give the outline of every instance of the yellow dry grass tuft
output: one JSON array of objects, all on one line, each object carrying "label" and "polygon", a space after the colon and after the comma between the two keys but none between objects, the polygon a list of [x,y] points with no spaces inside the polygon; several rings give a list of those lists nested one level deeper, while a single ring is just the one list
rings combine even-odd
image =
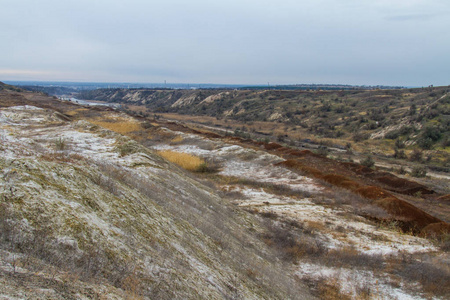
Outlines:
[{"label": "yellow dry grass tuft", "polygon": [[177,136],[171,140],[171,143],[174,144],[180,143],[184,140],[182,136],[180,135]]},{"label": "yellow dry grass tuft", "polygon": [[89,111],[87,108],[77,108],[79,109],[69,110],[71,111],[66,111],[65,114],[71,116],[75,116],[83,113]]},{"label": "yellow dry grass tuft", "polygon": [[113,121],[108,121],[92,120],[91,122],[94,124],[110,130],[121,134],[125,134],[137,131],[142,130],[142,129],[141,125],[137,122],[132,120],[122,120],[118,119]]},{"label": "yellow dry grass tuft", "polygon": [[165,150],[161,151],[156,152],[169,161],[176,164],[185,169],[191,171],[196,172],[200,172],[205,168],[206,162],[202,159],[196,156],[185,153],[178,152],[169,150]]}]

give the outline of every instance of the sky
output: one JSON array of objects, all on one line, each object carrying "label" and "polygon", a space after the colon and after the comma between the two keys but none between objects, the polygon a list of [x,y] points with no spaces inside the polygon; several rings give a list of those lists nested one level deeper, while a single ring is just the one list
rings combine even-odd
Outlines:
[{"label": "sky", "polygon": [[179,83],[264,84],[312,84],[398,85],[407,86],[450,85],[450,0],[444,0],[247,0],[192,0],[188,1],[174,0],[0,0],[0,81],[17,80],[102,82]]}]

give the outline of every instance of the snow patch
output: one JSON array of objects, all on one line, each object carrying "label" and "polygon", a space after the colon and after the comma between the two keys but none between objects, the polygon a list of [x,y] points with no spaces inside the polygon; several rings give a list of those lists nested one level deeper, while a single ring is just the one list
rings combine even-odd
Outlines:
[{"label": "snow patch", "polygon": [[420,296],[410,294],[400,288],[394,287],[392,285],[387,274],[382,274],[386,276],[376,276],[370,271],[366,271],[343,268],[332,268],[321,265],[308,263],[304,263],[299,265],[296,275],[302,279],[325,279],[329,282],[333,282],[335,280],[344,294],[351,295],[357,299],[358,297],[359,291],[369,292],[374,299],[388,299],[411,300],[416,300],[427,299]]}]

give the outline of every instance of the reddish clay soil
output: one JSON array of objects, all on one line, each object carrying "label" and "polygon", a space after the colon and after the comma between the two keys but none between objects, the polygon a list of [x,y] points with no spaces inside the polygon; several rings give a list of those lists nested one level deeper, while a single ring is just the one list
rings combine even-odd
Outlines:
[{"label": "reddish clay soil", "polygon": [[434,223],[429,225],[424,228],[421,232],[422,235],[428,237],[439,238],[444,236],[448,234],[450,234],[450,223],[441,222],[439,223]]},{"label": "reddish clay soil", "polygon": [[283,148],[280,144],[274,143],[266,143],[268,144],[264,144],[263,146],[265,150],[273,150]]},{"label": "reddish clay soil", "polygon": [[441,220],[430,215],[409,203],[403,200],[393,197],[388,197],[376,201],[373,203],[382,208],[392,215],[396,217],[396,220],[400,221],[400,227],[405,231],[411,231],[415,233],[418,233],[428,226],[437,223],[441,223]]},{"label": "reddish clay soil", "polygon": [[369,186],[359,182],[354,181],[345,176],[336,174],[325,174],[316,169],[306,166],[294,160],[284,161],[278,164],[283,165],[292,169],[301,171],[334,185],[351,191],[358,194],[367,199],[369,202],[382,208],[393,217],[389,220],[397,222],[401,229],[407,232],[419,233],[427,226],[434,223],[439,223],[443,221],[427,213],[404,200],[398,198],[379,186]]},{"label": "reddish clay soil", "polygon": [[[400,178],[389,173],[376,171],[366,167],[352,163],[341,163],[313,153],[307,150],[302,151],[293,151],[289,153],[284,150],[284,157],[289,154],[289,159],[278,164],[289,168],[320,179],[332,185],[346,189],[358,194],[367,199],[369,202],[382,208],[392,216],[390,221],[396,221],[402,230],[419,234],[423,229],[431,224],[443,222],[441,220],[429,214],[406,201],[395,196],[390,192],[409,195],[419,192],[423,194],[434,194],[432,190],[415,182]],[[279,152],[278,149],[274,152]]]},{"label": "reddish clay soil", "polygon": [[344,162],[340,162],[315,154],[307,150],[302,151],[294,151],[288,152],[286,151],[283,153],[286,158],[291,158],[295,157],[305,165],[310,167],[314,167],[320,171],[330,174],[337,174],[349,177],[352,181],[361,182],[366,184],[379,186],[387,190],[406,195],[413,195],[419,192],[422,194],[433,194],[434,191],[416,182],[400,178],[390,173],[378,171],[355,163]]},{"label": "reddish clay soil", "polygon": [[355,192],[368,199],[375,200],[383,199],[388,198],[393,198],[395,197],[381,188],[374,186],[366,186],[358,189]]},{"label": "reddish clay soil", "polygon": [[445,202],[450,202],[450,194],[446,194],[448,195],[444,195],[442,196],[437,198],[437,200]]}]

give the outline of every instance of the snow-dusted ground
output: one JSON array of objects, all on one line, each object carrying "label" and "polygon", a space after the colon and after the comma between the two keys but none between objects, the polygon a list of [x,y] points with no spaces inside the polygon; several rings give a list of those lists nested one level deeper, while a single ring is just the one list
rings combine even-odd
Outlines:
[{"label": "snow-dusted ground", "polygon": [[[202,184],[133,140],[85,121],[68,121],[57,112],[28,106],[0,108],[0,193],[3,199],[9,197],[10,219],[19,233],[34,232],[34,224],[50,224],[49,251],[60,251],[56,247],[64,248],[73,257],[88,255],[86,249],[90,244],[97,252],[91,255],[99,256],[103,265],[113,260],[115,267],[103,272],[116,276],[139,276],[131,273],[134,264],[140,278],[146,281],[141,286],[148,293],[161,293],[149,298],[187,298],[222,299],[232,292],[245,299],[270,298],[288,298],[291,288],[279,289],[280,284],[287,285],[292,276],[285,276],[285,270],[267,254],[264,258],[258,251],[265,251],[263,242],[247,230],[248,221],[234,215],[234,209],[224,205],[218,193]],[[0,275],[0,298],[24,298],[25,293],[36,299],[46,298],[39,282],[18,288]],[[78,280],[67,279],[67,274],[49,266],[49,272],[38,277],[45,281],[57,282],[80,291],[91,286]],[[12,251],[0,251],[0,272],[12,273],[16,253]],[[126,299],[122,291],[115,291],[113,287],[101,284],[91,288],[108,299]],[[245,262],[248,268],[277,276],[250,279],[240,262]],[[36,276],[32,270],[17,267],[16,272]],[[131,146],[131,150],[122,156],[117,146]],[[226,242],[227,249],[219,254],[222,237]],[[298,284],[297,291],[309,294],[306,287]],[[250,243],[244,250],[239,242],[241,238]],[[120,296],[107,297],[108,290]],[[276,285],[272,281],[287,277]],[[62,298],[50,295],[53,300]]]},{"label": "snow-dusted ground", "polygon": [[244,195],[244,198],[235,200],[235,203],[243,207],[257,207],[259,211],[275,213],[289,220],[299,221],[305,224],[312,223],[316,228],[319,226],[324,228],[318,233],[323,236],[326,241],[329,248],[341,248],[349,246],[355,247],[360,253],[369,254],[396,255],[402,253],[432,252],[437,250],[428,240],[377,227],[364,221],[364,218],[355,216],[353,218],[349,218],[345,211],[335,207],[319,205],[306,198],[300,199],[296,197],[291,197],[275,195],[267,192],[262,189],[256,189],[244,187],[225,186],[226,191],[237,191]]},{"label": "snow-dusted ground", "polygon": [[[362,217],[350,219],[345,215],[345,211],[335,207],[316,204],[307,198],[292,197],[276,195],[261,189],[238,186],[228,185],[223,187],[224,190],[240,192],[244,197],[234,201],[240,206],[250,207],[254,206],[261,210],[273,212],[286,218],[300,221],[306,223],[310,222],[321,223],[327,228],[327,232],[322,232],[330,242],[330,247],[353,245],[366,254],[395,254],[405,251],[410,253],[436,251],[436,249],[428,240],[380,228],[370,224]],[[256,151],[252,149],[247,149],[237,145],[231,145],[216,141],[211,141],[191,134],[175,133],[182,136],[190,141],[189,145],[179,144],[175,145],[159,144],[152,147],[156,150],[170,150],[192,154],[208,159],[214,159],[223,163],[219,175],[230,176],[247,179],[258,182],[284,185],[294,190],[310,192],[314,196],[321,196],[322,187],[313,179],[299,175],[285,168],[272,165],[283,160],[279,157],[262,151]],[[339,227],[345,228],[345,237],[341,233],[337,234],[333,231]],[[197,139],[203,148],[192,144],[192,139]]]},{"label": "snow-dusted ground", "polygon": [[207,159],[212,159],[219,162],[221,165],[220,175],[229,176],[265,183],[281,185],[286,185],[295,190],[316,193],[322,189],[310,178],[299,175],[283,167],[274,166],[273,164],[283,161],[280,157],[266,153],[267,152],[244,148],[237,145],[231,145],[220,142],[203,139],[197,136],[189,135],[184,138],[202,140],[203,143],[210,143],[209,147],[201,148],[195,145],[175,145],[159,144],[152,147],[156,150],[169,150],[192,154]]},{"label": "snow-dusted ground", "polygon": [[[238,192],[233,202],[241,207],[254,208],[261,212],[271,212],[287,220],[294,220],[312,228],[320,240],[324,242],[328,249],[344,249],[350,247],[362,254],[390,256],[394,257],[406,254],[421,253],[432,253],[437,251],[436,247],[428,240],[385,228],[381,228],[349,212],[346,207],[338,207],[330,205],[321,205],[313,202],[313,197],[322,197],[321,191],[325,189],[313,179],[301,176],[285,168],[273,165],[283,159],[262,151],[247,149],[237,145],[231,145],[217,141],[213,141],[189,134],[172,132],[189,143],[178,142],[174,145],[166,144],[157,144],[152,147],[157,150],[169,150],[187,153],[199,156],[206,159],[213,159],[221,163],[220,175],[236,177],[258,182],[284,185],[293,190],[309,192],[310,196],[286,196],[273,194],[268,190],[240,185],[226,185],[221,188],[229,192]],[[356,287],[355,282],[370,286],[374,296],[383,299],[423,299],[419,296],[411,295],[400,286],[395,288],[384,277],[385,273],[375,275],[372,271],[353,269],[335,269],[308,263],[300,263],[297,272],[298,277],[312,279],[324,277],[333,278],[345,293],[356,295]],[[192,140],[197,140],[199,146]]]},{"label": "snow-dusted ground", "polygon": [[428,299],[421,296],[409,294],[403,290],[401,285],[398,287],[393,287],[388,275],[384,276],[374,276],[372,272],[345,268],[332,268],[321,265],[308,263],[300,264],[296,274],[300,278],[314,278],[324,280],[331,282],[337,281],[341,292],[354,297],[357,298],[359,293],[363,291],[370,295],[370,299],[385,299],[408,300]]},{"label": "snow-dusted ground", "polygon": [[[273,165],[283,160],[277,156],[261,151],[210,140],[194,135],[165,130],[182,140],[171,144],[164,143],[153,145],[154,150],[172,150],[192,154],[218,162],[221,167],[219,175],[230,176],[258,182],[285,186],[300,193],[289,196],[276,195],[267,190],[237,184],[223,186],[223,190],[239,192],[243,196],[233,200],[238,206],[255,208],[261,212],[269,212],[277,214],[281,218],[298,221],[308,227],[314,227],[316,233],[329,249],[339,249],[351,247],[364,254],[396,255],[415,253],[431,253],[437,250],[428,240],[403,234],[396,231],[380,228],[359,217],[352,215],[345,208],[315,203],[313,198],[322,197],[323,187],[313,179],[299,175],[285,168]],[[93,134],[89,130],[92,125],[85,121],[67,124],[60,119],[57,114],[31,106],[17,106],[0,110],[0,148],[3,158],[12,160],[22,157],[39,156],[51,153],[63,153],[67,150],[57,150],[55,146],[58,140],[64,141],[65,147],[70,150],[70,155],[80,155],[95,161],[111,161],[131,168],[143,164],[152,169],[152,158],[140,153],[121,157],[114,149],[118,142],[116,137],[108,136],[107,130],[101,134]],[[307,263],[300,263],[296,272],[299,277],[312,279],[325,276],[336,279],[342,290],[350,294],[355,293],[353,282],[356,280],[374,287],[381,298],[396,299],[422,299],[411,295],[400,287],[393,287],[380,274],[376,275],[369,271],[328,268],[324,266]],[[120,228],[111,227],[93,214],[86,214],[83,218],[106,235],[121,235]],[[62,207],[67,206],[77,211],[77,202],[64,202],[64,198],[59,195],[46,195],[61,202]],[[139,178],[151,179],[153,173],[136,170],[135,175]],[[159,171],[155,167],[154,174]],[[28,130],[31,125],[34,130]]]},{"label": "snow-dusted ground", "polygon": [[[64,149],[70,149],[72,154],[78,153],[91,157],[98,155],[119,156],[112,151],[116,142],[115,139],[98,137],[100,136],[79,129],[85,129],[92,125],[84,121],[79,121],[73,124],[62,125],[62,120],[58,118],[57,113],[49,114],[46,110],[31,106],[18,106],[0,110],[0,140],[9,142],[3,145],[10,148],[5,151],[6,156],[9,155],[17,156],[17,149],[11,146],[18,145],[22,145],[21,148],[28,149],[29,153],[23,153],[24,157],[41,152],[45,153],[51,150],[56,150],[56,144],[58,141],[64,143]],[[38,126],[42,124],[42,129]],[[30,130],[31,125],[34,129]]]}]

